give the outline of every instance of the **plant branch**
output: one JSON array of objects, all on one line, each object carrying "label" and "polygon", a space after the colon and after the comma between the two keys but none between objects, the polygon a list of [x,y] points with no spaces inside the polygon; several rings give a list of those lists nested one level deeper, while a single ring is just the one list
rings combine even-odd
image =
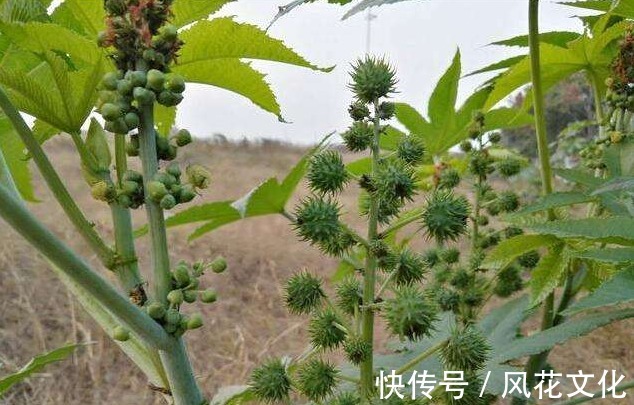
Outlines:
[{"label": "plant branch", "polygon": [[448,341],[445,339],[438,343],[421,353],[411,360],[403,365],[394,372],[398,375],[402,375],[407,372],[413,369],[418,364],[432,355],[442,348]]}]

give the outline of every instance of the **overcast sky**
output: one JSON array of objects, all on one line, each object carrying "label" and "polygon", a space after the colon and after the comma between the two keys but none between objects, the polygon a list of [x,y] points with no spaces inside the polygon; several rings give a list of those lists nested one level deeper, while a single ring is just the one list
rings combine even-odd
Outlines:
[{"label": "overcast sky", "polygon": [[[220,89],[191,84],[178,114],[178,126],[187,127],[200,138],[219,132],[232,139],[251,138],[273,138],[298,143],[314,143],[331,130],[344,130],[349,121],[346,111],[351,96],[347,88],[349,63],[366,52],[366,14],[360,14],[341,22],[345,8],[323,2],[303,6],[278,21],[269,31],[271,35],[282,40],[310,61],[321,66],[337,65],[332,73],[322,73],[300,68],[265,62],[255,62],[254,66],[265,73],[277,96],[288,124],[278,122],[275,116],[261,110],[242,97]],[[372,21],[371,54],[387,56],[397,69],[400,93],[397,98],[423,110],[437,80],[448,66],[458,46],[462,52],[463,73],[469,72],[501,58],[519,53],[520,49],[486,46],[489,42],[527,33],[527,0],[411,0],[405,2],[372,9],[377,18]],[[265,27],[277,11],[277,7],[289,0],[241,0],[222,9],[218,15],[234,15],[239,20]],[[541,6],[540,30],[582,30],[581,23],[574,16],[579,11],[547,0]],[[462,100],[487,77],[480,76],[462,80],[460,94]]]}]

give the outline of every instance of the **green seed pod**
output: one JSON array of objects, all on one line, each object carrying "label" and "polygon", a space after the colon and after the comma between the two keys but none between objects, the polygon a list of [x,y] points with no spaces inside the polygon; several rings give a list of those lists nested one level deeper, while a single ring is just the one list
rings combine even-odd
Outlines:
[{"label": "green seed pod", "polygon": [[345,313],[350,315],[354,315],[356,311],[362,303],[362,289],[360,281],[353,276],[349,276],[339,283],[336,287],[335,294],[336,292],[336,302],[338,307]]},{"label": "green seed pod", "polygon": [[117,196],[116,189],[112,183],[104,181],[100,181],[96,183],[91,187],[91,193],[94,199],[99,200],[97,201],[111,202],[115,200]]},{"label": "green seed pod", "polygon": [[447,168],[442,170],[439,176],[438,181],[438,188],[450,190],[458,186],[461,180],[460,176],[457,170],[451,168]]},{"label": "green seed pod", "polygon": [[326,200],[315,197],[308,197],[302,201],[295,211],[296,222],[295,223],[295,229],[298,235],[302,240],[317,243],[326,242],[335,238],[339,237],[341,230],[339,219],[339,206],[333,201],[329,199]]},{"label": "green seed pod", "polygon": [[538,263],[540,259],[540,254],[536,251],[531,251],[521,255],[518,259],[518,263],[523,267],[527,269],[531,269],[537,266]]},{"label": "green seed pod", "polygon": [[359,101],[369,104],[380,98],[385,97],[394,92],[396,83],[395,72],[386,60],[367,56],[363,59],[359,59],[353,66],[353,70],[350,74],[352,79],[350,86]]},{"label": "green seed pod", "polygon": [[185,129],[181,129],[174,135],[173,139],[174,139],[177,146],[182,147],[186,146],[192,142],[192,136],[190,132]]},{"label": "green seed pod", "polygon": [[287,373],[286,367],[281,359],[271,359],[253,370],[249,383],[250,388],[254,395],[260,400],[269,403],[280,402],[285,401],[289,398],[289,394],[291,390],[291,380]]},{"label": "green seed pod", "polygon": [[425,260],[422,256],[417,254],[406,248],[397,255],[397,263],[395,267],[393,279],[394,283],[399,286],[416,283],[422,280],[425,274],[427,269]]},{"label": "green seed pod", "polygon": [[337,378],[339,371],[331,364],[318,359],[312,359],[307,361],[298,368],[296,379],[298,390],[308,398],[313,401],[318,402],[331,395],[337,384]]},{"label": "green seed pod", "polygon": [[339,346],[346,338],[346,333],[337,325],[340,325],[340,321],[336,313],[331,308],[327,308],[314,315],[309,324],[309,333],[313,346],[328,349],[333,349]]},{"label": "green seed pod", "polygon": [[356,121],[348,130],[341,135],[347,148],[353,152],[361,152],[367,149],[371,144],[374,137],[374,132],[373,125],[363,121]]},{"label": "green seed pod", "polygon": [[360,337],[356,336],[352,336],[347,339],[343,346],[344,351],[348,360],[354,365],[358,365],[368,359],[372,354],[372,346],[367,342]]},{"label": "green seed pod", "polygon": [[121,184],[121,192],[129,197],[138,193],[140,188],[138,183],[137,182],[124,180]]},{"label": "green seed pod", "polygon": [[190,284],[191,278],[188,269],[186,265],[177,265],[173,272],[173,277],[179,287],[185,287]]},{"label": "green seed pod", "polygon": [[469,215],[469,202],[462,196],[458,197],[449,192],[443,191],[437,191],[427,201],[427,205],[423,214],[422,222],[429,236],[434,238],[439,242],[454,241],[467,231],[467,222]]},{"label": "green seed pod", "polygon": [[156,181],[152,181],[147,184],[148,190],[148,194],[151,199],[156,202],[160,202],[168,193],[166,186],[162,182]]},{"label": "green seed pod", "polygon": [[489,135],[489,141],[494,144],[496,144],[500,142],[501,140],[501,134],[498,132],[494,132]]},{"label": "green seed pod", "polygon": [[214,290],[210,289],[203,291],[200,296],[203,303],[214,303],[217,299],[217,294]]},{"label": "green seed pod", "polygon": [[458,310],[460,303],[460,296],[458,292],[453,289],[445,288],[441,287],[435,294],[436,300],[441,310],[446,311],[454,311]]},{"label": "green seed pod", "polygon": [[168,323],[164,325],[163,325],[166,332],[170,334],[177,334],[180,328],[180,323],[176,324]]},{"label": "green seed pod", "polygon": [[114,121],[107,121],[104,126],[104,129],[109,132],[117,134],[126,134],[130,131],[126,124],[124,118],[120,118]]},{"label": "green seed pod", "polygon": [[149,316],[153,318],[154,319],[162,319],[166,314],[166,309],[164,305],[162,303],[158,302],[154,302],[148,305],[146,310]]},{"label": "green seed pod", "polygon": [[181,318],[182,317],[178,310],[171,308],[166,311],[165,318],[165,322],[168,324],[174,325],[178,326],[180,324]]},{"label": "green seed pod", "polygon": [[124,116],[124,120],[126,124],[129,129],[134,129],[139,127],[140,121],[139,116],[134,112],[129,112]]},{"label": "green seed pod", "polygon": [[112,334],[113,339],[122,342],[124,342],[130,339],[130,332],[126,329],[121,326],[116,326],[113,331],[113,336]]},{"label": "green seed pod", "polygon": [[501,207],[498,201],[494,201],[492,202],[486,206],[486,210],[489,215],[494,216],[498,216],[501,211]]},{"label": "green seed pod", "polygon": [[439,251],[438,249],[429,249],[424,252],[423,251],[423,256],[426,262],[428,267],[433,267],[437,265],[440,262]]},{"label": "green seed pod", "polygon": [[469,169],[472,174],[480,177],[484,178],[494,170],[493,161],[488,155],[481,151],[477,151],[479,152],[474,152],[469,162]]},{"label": "green seed pod", "polygon": [[124,14],[126,10],[126,5],[124,0],[106,0],[105,3],[105,8],[108,13],[109,14],[113,15],[120,16]]},{"label": "green seed pod", "polygon": [[181,203],[186,203],[191,201],[196,197],[196,193],[194,187],[190,184],[186,184],[184,185],[183,185],[179,193],[178,198],[179,196],[178,201]]},{"label": "green seed pod", "polygon": [[455,287],[459,289],[465,289],[473,284],[475,280],[475,275],[467,270],[463,268],[458,268],[453,274],[450,280],[450,284]]},{"label": "green seed pod", "polygon": [[351,118],[355,121],[362,121],[370,116],[370,112],[366,104],[359,102],[354,102],[349,106],[348,111]]},{"label": "green seed pod", "polygon": [[165,74],[159,70],[156,69],[152,69],[147,72],[147,79],[146,88],[150,89],[156,92],[160,92],[163,90],[165,82]]},{"label": "green seed pod", "polygon": [[345,391],[347,392],[342,392],[338,394],[332,399],[327,403],[330,405],[361,405],[361,400],[357,393],[350,391]]},{"label": "green seed pod", "polygon": [[321,302],[325,295],[322,289],[322,281],[307,272],[302,272],[292,276],[287,282],[285,288],[285,300],[288,310],[293,314],[307,314],[311,312],[315,309],[320,306]]},{"label": "green seed pod", "polygon": [[188,290],[184,291],[184,301],[187,303],[193,303],[197,300],[198,296],[198,293],[195,291],[191,290]]},{"label": "green seed pod", "polygon": [[117,91],[118,77],[117,73],[113,72],[109,72],[104,75],[101,84],[104,89],[112,91]]},{"label": "green seed pod", "polygon": [[118,81],[117,88],[118,93],[122,96],[127,96],[131,95],[134,87],[131,81],[126,79],[125,79]]},{"label": "green seed pod", "polygon": [[427,299],[421,290],[413,286],[403,286],[396,290],[395,298],[387,300],[384,309],[384,316],[388,326],[392,333],[398,336],[409,338],[411,340],[418,340],[430,335],[433,329],[433,324],[437,319],[437,310],[433,304]]},{"label": "green seed pod", "polygon": [[180,305],[183,303],[184,299],[183,291],[179,289],[175,289],[177,290],[173,290],[168,293],[167,298],[168,302],[169,302],[174,305]]},{"label": "green seed pod", "polygon": [[131,208],[133,204],[132,200],[129,195],[123,194],[119,194],[121,195],[118,195],[116,200],[117,204],[123,208]]},{"label": "green seed pod", "polygon": [[106,103],[101,107],[101,111],[100,111],[104,119],[108,121],[114,121],[121,117],[122,116],[122,112],[120,108],[116,105],[111,103]]},{"label": "green seed pod", "polygon": [[203,322],[202,317],[200,314],[196,313],[196,314],[191,315],[187,322],[187,329],[192,330],[197,329],[203,326]]},{"label": "green seed pod", "polygon": [[168,90],[174,93],[180,94],[184,92],[186,86],[184,78],[180,75],[176,74],[170,74],[167,78],[165,86]]},{"label": "green seed pod", "polygon": [[440,352],[440,357],[447,370],[478,371],[484,367],[488,358],[491,348],[486,339],[482,334],[479,329],[473,326],[469,326],[464,329],[454,329],[446,344],[442,348]]},{"label": "green seed pod", "polygon": [[515,192],[509,191],[502,191],[498,196],[498,202],[500,206],[501,211],[506,212],[511,212],[516,211],[519,207],[520,203],[519,202],[519,198]]},{"label": "green seed pod", "polygon": [[227,262],[225,258],[221,256],[218,256],[211,264],[211,268],[213,272],[219,274],[219,273],[223,273],[227,268]]},{"label": "green seed pod", "polygon": [[150,90],[140,87],[135,87],[133,91],[133,96],[135,101],[141,106],[148,106],[153,104],[156,100],[155,94]]},{"label": "green seed pod", "polygon": [[464,293],[462,297],[464,303],[471,307],[479,307],[484,301],[484,293],[480,287],[476,285],[474,285],[467,289]]},{"label": "green seed pod", "polygon": [[373,180],[376,189],[377,196],[381,199],[387,201],[394,200],[407,201],[411,201],[416,192],[417,187],[416,182],[412,168],[397,161],[392,161],[382,165],[376,174]]},{"label": "green seed pod", "polygon": [[177,27],[171,24],[166,24],[159,29],[159,35],[166,41],[173,41],[177,39],[178,31]]},{"label": "green seed pod", "polygon": [[519,173],[521,169],[521,163],[519,160],[511,158],[507,158],[497,163],[497,169],[500,174],[505,177],[511,177]]},{"label": "green seed pod", "polygon": [[145,72],[143,71],[130,71],[126,74],[128,81],[129,79],[134,88],[139,87],[143,88],[146,86],[147,82],[147,76]]},{"label": "green seed pod", "polygon": [[123,180],[124,181],[129,181],[134,182],[138,184],[142,184],[143,180],[142,174],[136,171],[132,170],[128,170],[124,173]]},{"label": "green seed pod", "polygon": [[211,180],[211,175],[207,169],[200,165],[192,165],[187,167],[186,172],[187,177],[190,184],[199,189],[204,189],[208,188]]},{"label": "green seed pod", "polygon": [[165,171],[168,175],[172,176],[176,179],[180,178],[180,177],[182,173],[180,167],[177,163],[171,163],[166,167]]},{"label": "green seed pod", "polygon": [[496,285],[494,289],[494,293],[499,297],[506,298],[510,296],[516,292],[522,290],[524,283],[521,274],[520,269],[516,266],[510,266],[500,272],[499,272]]},{"label": "green seed pod", "polygon": [[163,197],[160,201],[160,207],[164,210],[169,210],[174,208],[177,204],[175,197],[170,194],[168,194]]},{"label": "green seed pod", "polygon": [[419,138],[412,136],[407,136],[402,139],[398,146],[396,153],[398,158],[402,160],[406,163],[411,165],[415,165],[420,163],[423,161],[425,153],[425,147],[423,143]]},{"label": "green seed pod", "polygon": [[441,284],[446,283],[453,275],[453,269],[448,265],[444,265],[438,267],[434,269],[434,277],[435,281]]},{"label": "green seed pod", "polygon": [[306,176],[309,182],[309,185],[313,192],[321,194],[326,194],[330,193],[335,194],[342,191],[349,179],[349,174],[343,162],[341,154],[333,150],[329,150],[318,153],[311,158],[308,167],[308,172]]},{"label": "green seed pod", "polygon": [[381,120],[388,120],[392,119],[395,113],[395,104],[391,102],[382,102],[379,106],[378,115]]},{"label": "green seed pod", "polygon": [[458,262],[460,257],[460,252],[458,248],[452,247],[453,248],[448,248],[439,250],[438,253],[440,260],[448,264],[453,264]]},{"label": "green seed pod", "polygon": [[460,148],[464,153],[468,153],[472,151],[473,150],[473,146],[471,142],[468,140],[466,140],[460,143]]},{"label": "green seed pod", "polygon": [[169,107],[177,106],[183,99],[183,95],[166,90],[160,92],[157,98],[158,103],[164,106]]},{"label": "green seed pod", "polygon": [[484,215],[481,215],[476,218],[476,223],[481,226],[485,226],[489,224],[489,219],[488,217]]}]

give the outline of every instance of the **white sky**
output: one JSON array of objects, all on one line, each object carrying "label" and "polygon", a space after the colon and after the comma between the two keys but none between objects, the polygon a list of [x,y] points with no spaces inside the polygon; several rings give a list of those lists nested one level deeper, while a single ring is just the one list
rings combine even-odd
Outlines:
[{"label": "white sky", "polygon": [[[324,2],[299,7],[276,23],[270,30],[271,35],[282,40],[310,61],[321,66],[338,65],[334,71],[326,74],[307,69],[265,62],[254,62],[254,67],[266,74],[282,107],[283,115],[290,124],[279,123],[274,115],[263,111],[244,98],[220,89],[198,85],[189,85],[185,99],[180,107],[177,122],[179,126],[188,128],[200,138],[219,132],[232,139],[253,138],[279,139],[302,144],[315,142],[331,131],[345,129],[350,122],[346,111],[351,96],[347,88],[349,63],[365,53],[366,43],[366,14],[359,14],[344,21],[340,20],[346,8]],[[423,112],[427,101],[437,80],[449,65],[457,46],[462,52],[463,74],[475,70],[501,58],[518,54],[522,50],[515,48],[487,47],[487,43],[527,33],[527,0],[413,0],[406,2],[374,8],[373,13],[377,16],[372,25],[371,54],[386,55],[397,68],[400,95],[395,99],[409,103]],[[289,0],[241,0],[224,8],[218,15],[234,15],[239,20],[265,27],[277,11],[277,6],[284,4]],[[579,20],[573,17],[579,10],[559,5],[551,0],[542,0],[540,30],[582,30]],[[459,98],[464,98],[487,77],[479,76],[462,80]]]}]

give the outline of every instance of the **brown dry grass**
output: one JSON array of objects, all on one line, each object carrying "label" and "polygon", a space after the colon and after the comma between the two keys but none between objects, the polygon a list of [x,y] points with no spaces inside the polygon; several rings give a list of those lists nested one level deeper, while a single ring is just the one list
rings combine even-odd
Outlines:
[{"label": "brown dry grass", "polygon": [[[306,347],[305,318],[290,316],[281,303],[281,282],[296,270],[306,267],[326,278],[337,264],[305,244],[297,241],[286,220],[281,217],[265,217],[246,221],[228,226],[189,244],[185,240],[192,228],[170,229],[171,258],[188,260],[209,259],[221,254],[227,258],[230,268],[226,274],[206,276],[206,281],[219,290],[220,299],[216,304],[198,308],[205,314],[206,326],[186,336],[198,377],[206,393],[211,396],[220,386],[244,383],[253,367],[269,355],[298,354]],[[38,256],[24,241],[3,225],[0,229],[0,330],[0,374],[16,369],[35,354],[70,341],[95,342],[76,354],[73,359],[47,368],[45,372],[16,387],[0,403],[9,404],[152,404],[160,402],[148,388],[143,377],[107,337],[76,304]],[[204,200],[230,199],[241,196],[260,181],[271,175],[281,176],[305,153],[302,149],[273,143],[253,144],[211,144],[200,142],[184,150],[181,161],[202,163],[210,168],[216,180]],[[633,320],[608,326],[553,352],[551,363],[561,372],[615,370],[634,378],[634,355]],[[107,238],[113,237],[107,208],[91,200],[77,167],[77,159],[69,142],[58,138],[46,146],[73,194]],[[38,179],[37,186],[38,194],[45,203],[32,205],[33,210],[58,234],[93,263],[95,259],[62,216],[59,208]],[[147,268],[148,257],[146,243],[141,241],[139,252],[141,264]],[[355,208],[354,194],[343,196],[345,206]],[[143,211],[135,214],[137,225],[142,223]],[[617,404],[634,404],[631,398]]]}]

